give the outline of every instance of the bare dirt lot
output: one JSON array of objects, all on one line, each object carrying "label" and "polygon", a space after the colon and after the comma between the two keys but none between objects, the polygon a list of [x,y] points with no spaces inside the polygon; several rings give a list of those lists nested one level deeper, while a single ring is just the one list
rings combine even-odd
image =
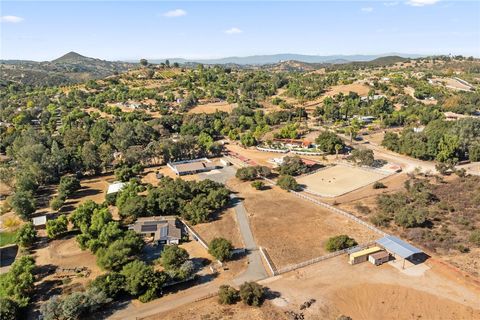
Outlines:
[{"label": "bare dirt lot", "polygon": [[361,168],[341,165],[337,165],[317,172],[316,173],[303,176],[297,179],[298,183],[306,186],[308,190],[326,197],[335,197],[347,193],[384,178],[387,176],[384,174],[370,170],[366,170]]},{"label": "bare dirt lot", "polygon": [[188,113],[208,113],[206,114],[214,113],[217,111],[222,111],[230,113],[236,106],[236,104],[231,104],[227,102],[213,102],[215,103],[210,103],[199,105],[195,107],[188,111]]},{"label": "bare dirt lot", "polygon": [[36,265],[40,267],[45,266],[50,266],[68,269],[71,269],[79,267],[85,267],[89,270],[88,275],[76,276],[74,272],[63,272],[56,273],[43,280],[62,279],[62,276],[68,276],[71,280],[71,284],[78,283],[83,285],[102,273],[100,269],[96,264],[96,258],[89,250],[82,251],[76,241],[74,236],[70,236],[63,239],[50,241],[48,245],[36,250],[34,254]]},{"label": "bare dirt lot", "polygon": [[427,262],[425,266],[419,265],[425,272],[419,273],[401,271],[387,264],[377,267],[369,263],[363,263],[352,266],[347,263],[347,257],[343,255],[281,276],[264,284],[271,289],[280,292],[282,304],[278,304],[280,309],[299,311],[298,306],[305,301],[312,298],[317,300],[311,307],[304,312],[305,319],[335,319],[342,314],[357,319],[478,319],[480,315],[480,305],[478,301],[480,289],[471,285],[465,284],[462,280],[446,277],[438,269],[437,265],[431,265]]},{"label": "bare dirt lot", "polygon": [[247,306],[240,302],[235,305],[231,306],[220,305],[217,301],[216,297],[212,298],[190,304],[184,307],[168,312],[145,318],[143,319],[153,320],[168,319],[172,320],[195,319],[199,320],[214,319],[260,320],[269,320],[273,319],[277,320],[288,319],[282,312],[268,302],[263,304],[261,308]]},{"label": "bare dirt lot", "polygon": [[361,244],[380,237],[372,231],[348,219],[316,205],[296,197],[292,194],[275,187],[261,191],[254,190],[249,183],[241,183],[236,179],[229,182],[229,187],[233,190],[239,192],[238,196],[245,199],[244,203],[248,213],[253,234],[258,244],[267,250],[277,268],[300,262],[326,254],[324,247],[326,241],[330,237],[342,234],[346,234],[354,238]]},{"label": "bare dirt lot", "polygon": [[325,96],[333,97],[333,96],[338,94],[340,93],[347,94],[350,92],[354,92],[361,96],[366,96],[370,90],[371,88],[367,85],[363,83],[356,82],[351,84],[333,86],[326,92]]}]

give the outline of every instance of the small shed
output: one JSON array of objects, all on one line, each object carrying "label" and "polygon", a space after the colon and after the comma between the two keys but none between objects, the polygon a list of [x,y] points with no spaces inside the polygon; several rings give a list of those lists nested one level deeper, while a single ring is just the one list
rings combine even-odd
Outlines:
[{"label": "small shed", "polygon": [[366,262],[371,254],[373,254],[382,250],[380,247],[374,246],[376,247],[373,247],[354,252],[349,255],[349,263],[353,265],[359,263]]},{"label": "small shed", "polygon": [[390,257],[390,254],[386,251],[381,251],[370,255],[368,259],[369,262],[377,266],[389,261]]},{"label": "small shed", "polygon": [[35,228],[40,228],[46,226],[47,219],[46,215],[42,215],[44,216],[40,216],[32,218],[32,222]]},{"label": "small shed", "polygon": [[115,182],[109,185],[107,190],[107,194],[113,194],[117,193],[123,189],[126,184],[127,183],[119,182]]}]

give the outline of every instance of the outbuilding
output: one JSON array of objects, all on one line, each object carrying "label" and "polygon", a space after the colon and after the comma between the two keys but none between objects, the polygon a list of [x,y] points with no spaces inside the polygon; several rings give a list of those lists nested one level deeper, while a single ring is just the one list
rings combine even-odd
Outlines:
[{"label": "outbuilding", "polygon": [[398,238],[394,236],[388,235],[376,241],[377,245],[383,248],[390,253],[395,257],[399,257],[403,259],[403,264],[402,268],[406,267],[405,266],[405,259],[414,262],[420,261],[420,260],[424,255],[423,251]]},{"label": "outbuilding", "polygon": [[368,259],[369,262],[377,266],[382,264],[388,262],[390,258],[390,254],[386,251],[383,250],[376,253],[370,255]]},{"label": "outbuilding", "polygon": [[41,215],[43,216],[40,216],[32,218],[32,222],[35,228],[41,228],[46,226],[47,219],[46,215]]},{"label": "outbuilding", "polygon": [[352,265],[360,263],[365,262],[368,260],[370,255],[380,251],[383,250],[379,247],[375,246],[370,248],[365,249],[350,253],[349,258],[349,264],[353,264]]},{"label": "outbuilding", "polygon": [[107,195],[110,194],[115,194],[122,190],[126,184],[122,182],[115,182],[111,184],[108,187],[107,191]]}]

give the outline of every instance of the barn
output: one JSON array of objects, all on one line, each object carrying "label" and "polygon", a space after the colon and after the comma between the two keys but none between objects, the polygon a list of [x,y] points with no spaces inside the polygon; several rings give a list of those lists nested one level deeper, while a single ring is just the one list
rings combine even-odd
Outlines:
[{"label": "barn", "polygon": [[380,239],[376,240],[377,245],[383,248],[395,257],[395,258],[399,257],[403,259],[403,269],[405,266],[405,260],[408,260],[416,264],[421,261],[425,256],[422,250],[415,247],[395,236],[388,235]]}]

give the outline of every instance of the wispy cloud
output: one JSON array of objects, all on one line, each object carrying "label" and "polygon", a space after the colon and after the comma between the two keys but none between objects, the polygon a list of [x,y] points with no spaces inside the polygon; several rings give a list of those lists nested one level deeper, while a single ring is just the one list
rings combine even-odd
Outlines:
[{"label": "wispy cloud", "polygon": [[369,13],[373,11],[374,9],[371,7],[364,7],[360,9],[362,10],[360,11],[367,13]]},{"label": "wispy cloud", "polygon": [[225,30],[224,33],[229,34],[239,34],[243,32],[242,30],[236,27],[232,27],[232,28]]},{"label": "wispy cloud", "polygon": [[185,10],[181,9],[176,9],[174,10],[168,11],[163,14],[164,17],[172,18],[181,17],[187,15],[187,12]]},{"label": "wispy cloud", "polygon": [[16,16],[11,15],[7,15],[5,16],[1,16],[0,18],[0,22],[5,23],[19,23],[25,20],[24,19],[24,18]]},{"label": "wispy cloud", "polygon": [[440,1],[441,0],[408,0],[407,3],[409,5],[419,7],[430,5],[432,5]]},{"label": "wispy cloud", "polygon": [[395,2],[384,2],[383,5],[389,7],[395,6],[399,4],[399,2],[397,1],[393,1]]}]

